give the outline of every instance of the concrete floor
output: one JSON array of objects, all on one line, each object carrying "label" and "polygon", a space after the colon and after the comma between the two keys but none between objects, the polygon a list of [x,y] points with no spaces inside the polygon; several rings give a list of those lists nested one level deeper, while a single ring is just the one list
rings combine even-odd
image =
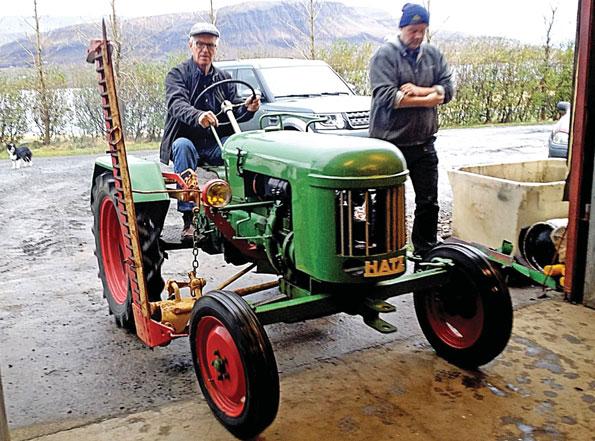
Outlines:
[{"label": "concrete floor", "polygon": [[[262,441],[358,440],[408,440],[473,441],[484,440],[509,441],[573,440],[580,441],[595,440],[595,311],[554,298],[516,310],[513,336],[505,352],[493,362],[476,372],[465,371],[450,365],[437,357],[423,338],[414,337],[398,345],[393,343],[351,353],[339,358],[330,358],[296,373],[281,376],[281,404],[277,419],[258,439]],[[222,441],[234,439],[214,419],[201,395],[197,393],[195,400],[173,403],[156,409],[66,430],[55,429],[53,434],[36,436],[53,431],[49,426],[18,429],[10,434],[13,440],[75,441],[140,440],[181,440]]]}]

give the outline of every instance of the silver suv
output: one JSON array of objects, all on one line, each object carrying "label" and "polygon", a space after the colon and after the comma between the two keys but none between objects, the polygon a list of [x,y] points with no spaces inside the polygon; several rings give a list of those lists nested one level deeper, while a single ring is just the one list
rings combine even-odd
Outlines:
[{"label": "silver suv", "polygon": [[[215,62],[217,67],[231,74],[232,78],[245,81],[260,91],[262,105],[253,119],[240,125],[243,130],[258,130],[260,117],[264,114],[270,113],[289,112],[325,118],[325,122],[314,123],[312,128],[314,132],[361,136],[368,136],[370,97],[356,95],[348,84],[324,61],[295,59],[269,58]],[[284,129],[304,131],[307,125],[302,119],[283,117]],[[247,87],[238,84],[238,95],[244,97],[251,93]],[[263,121],[265,127],[278,124],[276,118],[268,118]]]}]

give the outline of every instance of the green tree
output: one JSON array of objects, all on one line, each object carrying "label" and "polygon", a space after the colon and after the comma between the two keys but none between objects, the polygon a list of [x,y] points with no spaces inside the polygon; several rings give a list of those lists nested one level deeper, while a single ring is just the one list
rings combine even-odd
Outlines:
[{"label": "green tree", "polygon": [[168,68],[165,63],[137,63],[126,65],[122,72],[119,87],[119,93],[120,103],[122,107],[123,121],[126,135],[135,140],[145,139],[151,141],[158,140],[161,136],[166,115],[164,81]]},{"label": "green tree", "polygon": [[373,47],[371,43],[365,43],[358,45],[342,40],[337,40],[329,47],[319,51],[318,57],[324,60],[348,82],[352,85],[357,93],[362,95],[366,95],[370,94],[368,76],[368,63],[373,51]]},{"label": "green tree", "polygon": [[498,39],[480,39],[445,46],[445,55],[452,67],[455,74],[457,89],[456,98],[446,106],[440,106],[441,122],[446,125],[462,125],[496,123],[535,122],[550,119],[557,114],[556,102],[571,99],[573,59],[573,48],[571,44],[561,48],[550,47],[548,67],[544,67],[544,56],[542,48],[524,45]]},{"label": "green tree", "polygon": [[37,6],[37,0],[33,0],[34,11],[35,47],[33,55],[33,59],[36,72],[36,80],[33,87],[35,91],[34,104],[34,120],[41,132],[41,138],[44,145],[50,144],[52,132],[51,125],[52,113],[51,98],[51,93],[48,89],[46,68],[42,59],[43,52],[40,27],[40,21]]},{"label": "green tree", "polygon": [[0,143],[11,142],[18,142],[24,135],[27,131],[27,110],[29,106],[29,99],[26,93],[23,89],[23,83],[17,80],[12,80],[4,76],[0,77]]},{"label": "green tree", "polygon": [[97,87],[97,81],[93,71],[86,71],[75,74],[72,83],[73,101],[72,112],[74,124],[77,129],[78,135],[82,138],[90,138],[94,139],[105,135],[105,125],[101,105],[101,99]]},{"label": "green tree", "polygon": [[62,71],[54,67],[45,69],[44,92],[40,94],[40,90],[36,89],[31,101],[33,122],[44,144],[58,136],[64,134],[67,125],[71,118],[71,107],[68,101],[67,86],[66,77]]}]

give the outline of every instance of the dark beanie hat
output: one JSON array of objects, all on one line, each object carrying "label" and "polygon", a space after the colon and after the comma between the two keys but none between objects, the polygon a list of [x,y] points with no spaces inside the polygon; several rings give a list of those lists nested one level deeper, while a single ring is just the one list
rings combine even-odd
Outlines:
[{"label": "dark beanie hat", "polygon": [[402,15],[399,23],[399,27],[401,28],[409,25],[422,24],[422,23],[429,24],[429,12],[422,6],[417,4],[407,3],[402,7]]}]

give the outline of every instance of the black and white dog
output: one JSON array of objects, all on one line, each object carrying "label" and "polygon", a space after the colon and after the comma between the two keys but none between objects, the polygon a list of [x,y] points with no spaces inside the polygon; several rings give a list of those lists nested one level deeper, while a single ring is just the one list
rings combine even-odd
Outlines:
[{"label": "black and white dog", "polygon": [[12,169],[17,169],[21,167],[21,162],[26,165],[32,166],[32,152],[28,147],[24,146],[16,147],[14,144],[10,143],[6,145],[7,151],[12,162]]}]

